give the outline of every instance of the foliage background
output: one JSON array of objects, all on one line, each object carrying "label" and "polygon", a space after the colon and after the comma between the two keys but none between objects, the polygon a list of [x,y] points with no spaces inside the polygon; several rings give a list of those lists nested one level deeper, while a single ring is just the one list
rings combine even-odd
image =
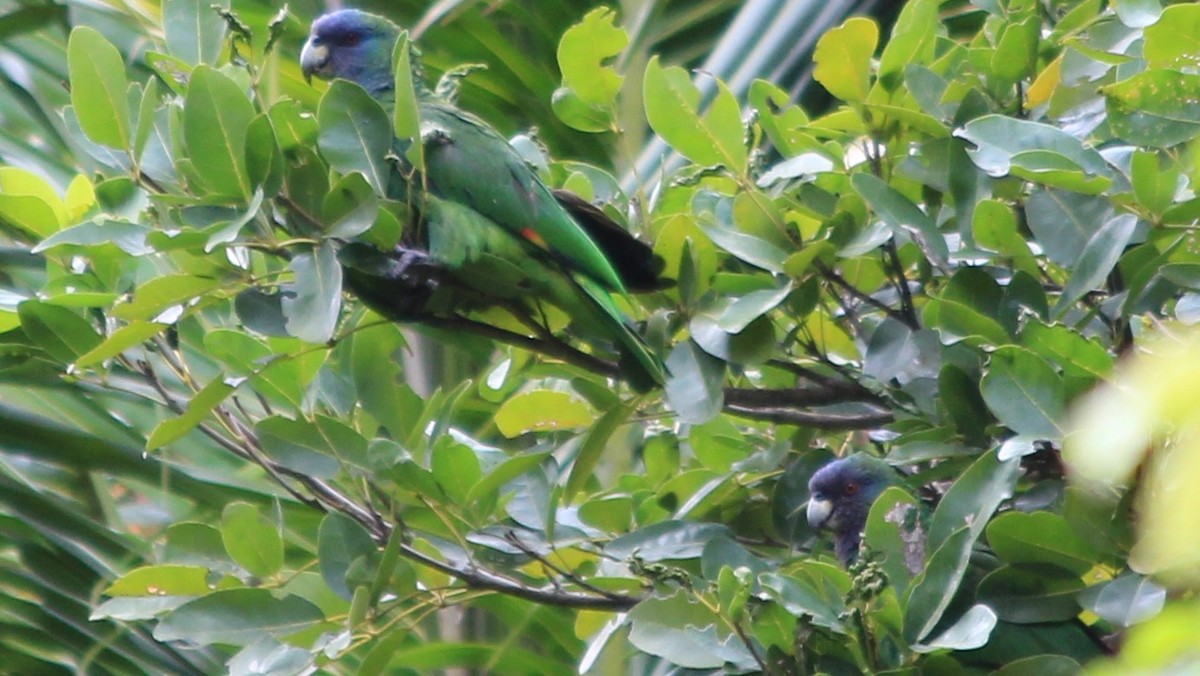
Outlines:
[{"label": "foliage background", "polygon": [[[1196,626],[1194,524],[1173,517],[1195,478],[1187,332],[1163,323],[1197,321],[1195,140],[1200,131],[1197,6],[1145,0],[935,2],[879,3],[645,1],[588,14],[598,3],[370,3],[418,34],[432,76],[471,61],[489,66],[465,78],[460,103],[500,127],[556,183],[580,191],[656,245],[677,285],[630,308],[673,371],[665,393],[634,396],[554,337],[535,345],[556,358],[477,335],[394,327],[342,296],[335,250],[347,236],[386,242],[398,221],[366,180],[381,142],[346,160],[328,150],[353,135],[349,122],[382,112],[354,97],[327,97],[301,80],[294,56],[319,5],[234,2],[228,21],[202,1],[0,3],[0,640],[0,660],[15,671],[298,673],[473,668],[503,673],[741,671],[1074,673],[1083,663],[1099,674],[1193,666]],[[858,449],[882,455],[909,478],[878,501],[867,526],[871,563],[843,572],[802,518],[808,475],[829,459]],[[1124,388],[1098,390],[1074,419],[1067,408],[1114,376]],[[1122,353],[1150,355],[1126,374],[1112,374]],[[232,130],[236,142],[214,142],[213,129]]]}]

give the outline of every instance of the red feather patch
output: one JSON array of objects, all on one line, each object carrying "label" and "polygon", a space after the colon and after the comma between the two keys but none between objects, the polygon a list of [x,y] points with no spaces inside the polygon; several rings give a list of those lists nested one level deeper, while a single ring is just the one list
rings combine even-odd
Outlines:
[{"label": "red feather patch", "polygon": [[521,232],[521,236],[537,246],[544,249],[549,249],[544,239],[532,228],[524,228]]}]

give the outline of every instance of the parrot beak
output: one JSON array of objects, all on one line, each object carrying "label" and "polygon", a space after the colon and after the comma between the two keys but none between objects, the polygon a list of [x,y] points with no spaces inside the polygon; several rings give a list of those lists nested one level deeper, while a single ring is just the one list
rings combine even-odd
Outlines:
[{"label": "parrot beak", "polygon": [[313,39],[311,38],[305,43],[300,56],[300,62],[303,74],[307,82],[311,83],[311,79],[314,74],[319,74],[323,68],[327,65],[329,58],[329,51],[328,47],[324,45],[314,44]]},{"label": "parrot beak", "polygon": [[832,502],[826,499],[819,499],[815,496],[809,499],[807,510],[807,519],[810,526],[816,529],[823,527],[829,519],[833,510],[833,506]]}]

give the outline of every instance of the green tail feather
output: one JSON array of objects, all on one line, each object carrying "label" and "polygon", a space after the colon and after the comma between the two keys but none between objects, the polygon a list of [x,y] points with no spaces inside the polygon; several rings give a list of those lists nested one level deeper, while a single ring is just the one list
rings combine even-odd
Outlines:
[{"label": "green tail feather", "polygon": [[595,305],[604,314],[604,324],[612,329],[614,339],[618,341],[623,357],[627,357],[632,363],[622,358],[622,363],[631,383],[636,389],[645,390],[664,385],[666,378],[664,369],[660,360],[651,353],[647,345],[629,326],[623,313],[617,308],[609,293],[585,275],[575,274],[573,278],[577,286]]}]

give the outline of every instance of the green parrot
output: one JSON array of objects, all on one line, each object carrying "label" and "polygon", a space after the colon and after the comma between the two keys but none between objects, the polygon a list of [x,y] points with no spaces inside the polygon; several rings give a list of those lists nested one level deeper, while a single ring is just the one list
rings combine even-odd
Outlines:
[{"label": "green parrot", "polygon": [[[389,196],[414,204],[419,214],[416,241],[394,252],[383,252],[361,243],[344,246],[341,256],[349,287],[367,304],[393,319],[408,320],[501,306],[524,318],[528,326],[540,325],[546,302],[567,313],[578,332],[614,342],[621,354],[621,370],[639,390],[663,384],[664,367],[632,329],[612,296],[663,287],[658,275],[662,263],[649,248],[611,220],[602,211],[573,194],[549,189],[509,143],[487,123],[439,98],[425,87],[414,59],[414,81],[418,96],[425,164],[423,177],[395,170],[388,188]],[[300,57],[304,76],[355,81],[384,104],[394,103],[392,57],[400,29],[385,18],[357,10],[342,10],[317,18]]]}]

